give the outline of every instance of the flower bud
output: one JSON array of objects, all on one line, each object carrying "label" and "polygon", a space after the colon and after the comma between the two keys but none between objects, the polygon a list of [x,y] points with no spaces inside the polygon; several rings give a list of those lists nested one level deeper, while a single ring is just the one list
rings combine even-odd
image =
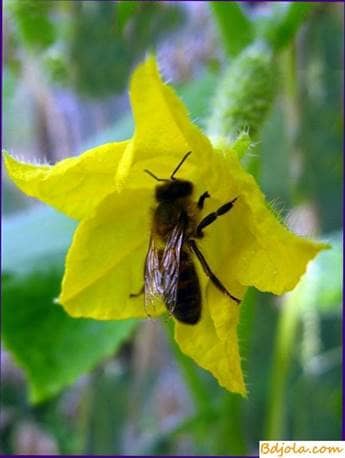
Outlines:
[{"label": "flower bud", "polygon": [[251,139],[255,138],[270,108],[275,95],[277,74],[270,49],[266,46],[257,43],[247,48],[226,68],[215,95],[213,112],[210,117],[207,128],[209,135],[215,139],[222,137],[228,139],[231,143],[243,131],[247,132]]}]

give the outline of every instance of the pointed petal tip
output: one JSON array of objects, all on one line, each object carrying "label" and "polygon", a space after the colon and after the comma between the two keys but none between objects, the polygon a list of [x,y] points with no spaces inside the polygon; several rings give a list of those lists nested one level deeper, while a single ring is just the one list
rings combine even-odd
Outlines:
[{"label": "pointed petal tip", "polygon": [[317,244],[319,247],[319,251],[332,249],[332,244],[325,242],[317,242]]},{"label": "pointed petal tip", "polygon": [[142,78],[152,77],[154,76],[160,79],[160,75],[156,57],[153,53],[148,53],[144,61],[138,64],[134,70],[131,76],[130,83],[130,92],[133,91],[134,87],[139,83]]},{"label": "pointed petal tip", "polygon": [[157,66],[157,59],[155,53],[151,51],[150,51],[148,52],[147,53],[144,62],[145,65],[150,66]]},{"label": "pointed petal tip", "polygon": [[2,152],[4,160],[4,165],[8,175],[15,183],[17,177],[19,168],[31,164],[26,164],[23,160],[13,156],[8,151],[4,150]]},{"label": "pointed petal tip", "polygon": [[16,160],[7,150],[3,149],[2,151],[2,155],[4,160],[4,162],[6,169],[7,169],[9,165],[13,162],[16,162]]},{"label": "pointed petal tip", "polygon": [[229,392],[240,395],[242,397],[246,399],[248,398],[248,392],[243,380],[232,381],[231,386],[227,385],[223,385],[219,379],[218,379],[220,386],[221,386]]}]

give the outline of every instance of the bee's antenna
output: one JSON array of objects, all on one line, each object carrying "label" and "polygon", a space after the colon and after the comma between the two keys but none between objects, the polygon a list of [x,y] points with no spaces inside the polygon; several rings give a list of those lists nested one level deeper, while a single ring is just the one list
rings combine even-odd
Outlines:
[{"label": "bee's antenna", "polygon": [[157,181],[170,181],[169,179],[165,179],[159,178],[150,171],[146,169],[144,169],[144,173],[145,172],[148,174]]},{"label": "bee's antenna", "polygon": [[174,176],[192,152],[193,151],[190,151],[186,153],[175,169],[172,173],[170,178],[171,180],[175,180],[175,178]]},{"label": "bee's antenna", "polygon": [[192,151],[188,151],[184,156],[172,173],[170,177],[170,179],[167,179],[159,178],[150,171],[148,169],[144,169],[144,171],[157,181],[167,181],[176,180],[174,176],[191,153],[192,153]]}]

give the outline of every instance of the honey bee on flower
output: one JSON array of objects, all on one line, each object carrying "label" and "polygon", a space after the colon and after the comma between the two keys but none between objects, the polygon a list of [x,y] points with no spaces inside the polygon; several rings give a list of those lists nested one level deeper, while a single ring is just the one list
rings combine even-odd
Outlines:
[{"label": "honey bee on flower", "polygon": [[[153,228],[150,239],[150,244],[145,263],[145,286],[142,290],[145,294],[145,303],[155,297],[162,298],[169,312],[179,321],[186,324],[195,324],[199,322],[201,315],[201,294],[198,277],[191,256],[192,252],[197,257],[204,272],[217,289],[237,303],[241,301],[230,293],[212,271],[197,244],[196,239],[204,238],[204,229],[215,221],[220,216],[225,214],[231,210],[237,198],[226,203],[197,222],[197,216],[202,211],[206,199],[211,197],[206,190],[199,198],[197,203],[192,201],[193,185],[190,181],[178,179],[175,175],[192,152],[188,152],[179,163],[169,178],[158,178],[148,170],[144,170],[157,181],[164,183],[157,186],[155,194],[158,204],[153,217]],[[130,296],[136,298],[139,294]]]},{"label": "honey bee on flower", "polygon": [[[67,255],[59,302],[70,315],[105,320],[162,315],[168,308],[174,319],[176,340],[181,350],[214,375],[222,387],[244,395],[246,391],[241,368],[237,336],[237,327],[241,308],[239,303],[249,286],[276,294],[281,294],[294,288],[312,258],[327,246],[295,235],[279,222],[267,206],[263,195],[253,177],[243,169],[235,150],[230,147],[216,148],[189,118],[187,111],[172,89],[161,80],[154,57],[149,57],[134,71],[130,86],[130,96],[135,124],[134,136],[127,141],[105,144],[87,151],[78,157],[66,159],[52,166],[38,166],[21,162],[6,153],[5,164],[11,178],[23,192],[39,199],[80,222]],[[178,180],[193,184],[180,198],[189,198],[198,207],[198,219],[185,221],[181,215],[181,206],[168,211],[177,211],[173,226],[166,233],[165,245],[169,242],[179,267],[192,254],[201,261],[195,267],[199,285],[189,300],[189,305],[198,294],[201,307],[190,320],[181,320],[177,306],[183,304],[167,288],[167,274],[176,276],[173,262],[164,255],[164,247],[152,247],[152,209],[157,208],[154,177],[171,180],[178,165]],[[146,296],[159,296],[153,307],[139,292],[143,285],[145,258],[146,262]],[[203,233],[214,212],[219,216],[204,237],[194,237]],[[165,237],[161,233],[160,244]],[[152,254],[153,260],[146,260]]]}]

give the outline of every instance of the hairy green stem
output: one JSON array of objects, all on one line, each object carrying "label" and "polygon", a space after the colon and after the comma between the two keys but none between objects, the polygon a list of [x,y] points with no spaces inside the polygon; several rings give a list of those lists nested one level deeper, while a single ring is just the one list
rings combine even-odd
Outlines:
[{"label": "hairy green stem", "polygon": [[205,411],[209,409],[210,405],[209,400],[208,390],[206,386],[203,382],[198,374],[194,364],[191,362],[190,358],[186,357],[179,349],[175,343],[173,333],[174,333],[172,319],[164,322],[169,338],[170,347],[176,359],[183,374],[186,383],[190,391],[195,403],[197,408],[201,411]]},{"label": "hairy green stem", "polygon": [[299,319],[299,304],[286,301],[282,306],[280,314],[274,348],[274,353],[271,376],[271,380],[269,386],[269,394],[267,397],[267,413],[264,438],[266,440],[279,440],[284,439],[283,434],[284,434],[286,419],[285,392],[286,384],[294,346],[296,332]]},{"label": "hairy green stem", "polygon": [[[274,353],[271,376],[269,396],[267,398],[267,418],[265,430],[265,440],[276,440],[283,439],[286,421],[285,398],[286,385],[294,349],[297,329],[300,319],[300,304],[295,299],[290,301],[288,295],[283,300],[283,304],[280,313],[274,349]],[[283,85],[284,103],[285,114],[290,152],[293,152],[295,144],[298,126],[299,112],[296,76],[295,50],[292,44],[287,51],[282,54],[281,58],[284,74],[282,81]]]}]

